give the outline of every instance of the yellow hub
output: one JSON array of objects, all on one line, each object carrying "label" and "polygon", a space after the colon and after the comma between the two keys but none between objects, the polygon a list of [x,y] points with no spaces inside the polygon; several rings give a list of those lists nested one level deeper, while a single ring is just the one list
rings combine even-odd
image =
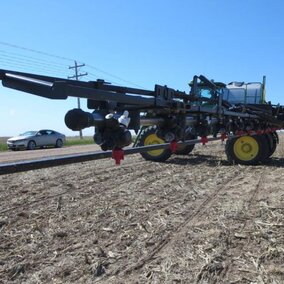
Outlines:
[{"label": "yellow hub", "polygon": [[[155,134],[149,134],[151,135],[147,136],[144,142],[144,144],[145,146],[150,145],[162,144],[165,143],[164,141]],[[159,150],[154,150],[146,152],[151,156],[157,156],[161,155],[164,151],[163,149],[157,149]]]},{"label": "yellow hub", "polygon": [[242,136],[237,139],[234,144],[234,153],[236,157],[240,160],[244,161],[248,161],[252,160],[257,157],[257,156],[259,152],[259,145],[257,141],[254,137],[250,136]]}]

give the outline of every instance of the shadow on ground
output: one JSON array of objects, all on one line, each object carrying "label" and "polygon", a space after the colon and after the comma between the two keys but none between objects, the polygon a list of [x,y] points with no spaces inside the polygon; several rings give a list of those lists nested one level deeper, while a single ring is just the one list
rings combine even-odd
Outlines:
[{"label": "shadow on ground", "polygon": [[[221,159],[213,155],[210,155],[200,154],[198,155],[180,156],[174,157],[170,159],[165,162],[166,164],[187,165],[197,165],[201,164],[206,163],[206,165],[213,167],[220,166],[233,166],[234,164],[225,159]],[[257,164],[259,165],[263,165],[269,167],[276,167],[280,168],[284,167],[284,158],[279,158],[273,157],[262,163]]]}]

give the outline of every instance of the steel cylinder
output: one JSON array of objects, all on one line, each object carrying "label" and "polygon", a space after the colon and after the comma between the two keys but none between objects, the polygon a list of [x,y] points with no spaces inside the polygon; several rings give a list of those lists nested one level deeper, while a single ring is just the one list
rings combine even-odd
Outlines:
[{"label": "steel cylinder", "polygon": [[104,115],[100,113],[96,112],[91,113],[83,111],[84,110],[78,109],[73,109],[69,111],[68,111],[65,116],[65,123],[68,128],[74,131],[78,131],[88,127],[96,126],[95,127],[102,125],[104,122]]}]

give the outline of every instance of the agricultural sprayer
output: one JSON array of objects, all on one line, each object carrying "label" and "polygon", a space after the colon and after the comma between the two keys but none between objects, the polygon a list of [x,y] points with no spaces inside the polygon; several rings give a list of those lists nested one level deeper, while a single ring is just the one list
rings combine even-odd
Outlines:
[{"label": "agricultural sprayer", "polygon": [[202,75],[194,77],[190,84],[190,89],[189,93],[179,91],[165,86],[155,85],[154,90],[139,89],[113,85],[101,80],[86,82],[6,70],[0,70],[0,76],[3,86],[51,99],[67,99],[67,97],[77,97],[87,99],[87,106],[93,112],[86,112],[80,109],[73,109],[67,112],[65,119],[66,126],[74,131],[78,131],[88,127],[95,127],[94,142],[100,145],[102,150],[109,152],[118,163],[124,154],[123,148],[132,144],[132,129],[136,134],[137,138],[132,149],[125,150],[128,154],[140,152],[144,159],[159,162],[166,161],[173,153],[177,155],[188,155],[193,149],[195,144],[200,143],[204,144],[214,140],[226,140],[225,150],[229,161],[242,164],[254,164],[264,162],[274,153],[278,143],[277,130],[284,128],[284,107],[265,102],[265,76],[262,83],[247,83],[235,82],[227,84],[211,81]]}]

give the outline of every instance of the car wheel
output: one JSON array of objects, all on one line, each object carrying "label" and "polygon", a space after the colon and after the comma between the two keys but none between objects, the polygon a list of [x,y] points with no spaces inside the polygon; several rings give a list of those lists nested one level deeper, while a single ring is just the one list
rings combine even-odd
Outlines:
[{"label": "car wheel", "polygon": [[29,150],[35,150],[36,146],[36,145],[35,141],[31,140],[32,141],[29,141],[27,148]]},{"label": "car wheel", "polygon": [[63,141],[61,139],[57,139],[55,146],[57,148],[61,148],[63,145]]}]

